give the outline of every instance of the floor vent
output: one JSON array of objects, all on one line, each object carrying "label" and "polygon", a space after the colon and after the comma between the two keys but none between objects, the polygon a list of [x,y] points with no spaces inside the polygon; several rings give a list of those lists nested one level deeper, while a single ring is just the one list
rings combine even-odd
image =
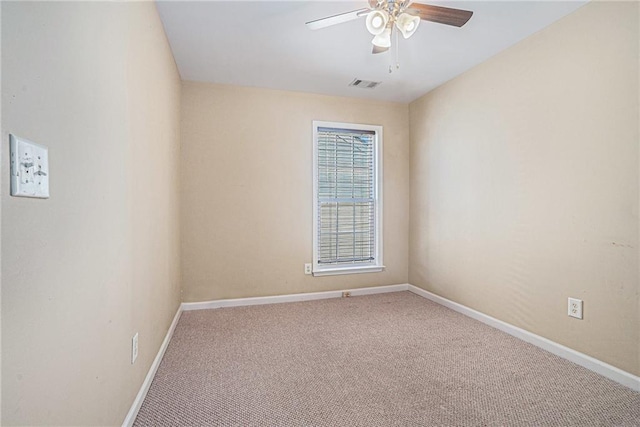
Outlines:
[{"label": "floor vent", "polygon": [[348,85],[350,86],[368,89],[372,89],[377,87],[377,86],[381,84],[381,82],[377,82],[358,79],[356,78]]}]

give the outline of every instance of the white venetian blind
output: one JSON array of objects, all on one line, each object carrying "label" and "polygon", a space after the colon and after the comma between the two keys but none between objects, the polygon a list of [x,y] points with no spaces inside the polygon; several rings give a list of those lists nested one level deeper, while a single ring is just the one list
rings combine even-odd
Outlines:
[{"label": "white venetian blind", "polygon": [[374,157],[375,132],[325,128],[318,128],[317,136],[318,188],[317,200],[318,214],[318,264],[323,265],[355,265],[375,262],[375,194]]}]

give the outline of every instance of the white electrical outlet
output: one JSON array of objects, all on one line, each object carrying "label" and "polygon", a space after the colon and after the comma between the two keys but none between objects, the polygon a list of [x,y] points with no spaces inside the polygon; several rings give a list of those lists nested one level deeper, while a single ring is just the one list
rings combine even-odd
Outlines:
[{"label": "white electrical outlet", "polygon": [[305,266],[305,271],[304,269],[305,275],[311,275],[312,273],[312,264],[310,263],[306,263]]},{"label": "white electrical outlet", "polygon": [[137,333],[133,336],[132,341],[132,345],[131,352],[132,350],[131,357],[131,363],[134,364],[138,356],[138,333]]},{"label": "white electrical outlet", "polygon": [[572,317],[580,319],[583,319],[583,301],[579,299],[569,297],[568,300],[568,314],[571,318]]}]

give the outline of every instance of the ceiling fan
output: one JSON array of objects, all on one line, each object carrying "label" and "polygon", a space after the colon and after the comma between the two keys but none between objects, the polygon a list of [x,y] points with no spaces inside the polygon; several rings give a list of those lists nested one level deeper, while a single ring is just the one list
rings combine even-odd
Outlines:
[{"label": "ceiling fan", "polygon": [[391,46],[391,37],[394,26],[406,39],[415,33],[421,20],[429,21],[462,28],[474,13],[470,11],[418,3],[414,3],[410,0],[368,0],[370,7],[356,10],[308,22],[305,25],[310,29],[315,30],[361,18],[366,16],[366,28],[374,37],[372,41],[373,47],[372,53],[376,54],[388,51]]}]

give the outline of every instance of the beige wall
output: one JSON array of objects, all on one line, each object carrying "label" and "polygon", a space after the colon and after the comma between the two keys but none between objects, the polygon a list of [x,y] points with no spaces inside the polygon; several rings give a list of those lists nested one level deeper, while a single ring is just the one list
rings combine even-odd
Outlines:
[{"label": "beige wall", "polygon": [[[1,314],[2,300],[2,276],[1,272],[2,266],[2,246],[1,242],[2,236],[2,227],[0,226],[0,424],[2,424],[2,389],[1,385],[2,381],[1,377],[2,365],[2,318]],[[0,89],[2,85],[2,69],[1,62],[2,30],[1,32],[2,24],[2,8],[0,5]],[[5,160],[4,155],[5,155],[4,151],[0,148],[0,173],[2,173],[1,166]],[[0,98],[0,128],[2,123],[2,103]],[[1,199],[1,192],[5,182],[0,179],[0,201]],[[0,224],[2,220],[2,203],[0,203]],[[0,138],[5,137],[4,131],[0,130]]]},{"label": "beige wall", "polygon": [[[411,207],[409,279],[411,283],[639,375],[640,332],[638,256],[638,150],[639,132],[638,3],[590,3],[567,17],[410,104],[411,141]],[[584,299],[584,321],[567,317],[568,296]]]},{"label": "beige wall", "polygon": [[[184,301],[192,301],[309,292],[403,283],[407,282],[409,181],[408,164],[408,105],[241,87],[185,82],[182,91],[182,273]],[[320,120],[384,125],[384,262],[387,271],[379,273],[321,277],[304,276],[304,264],[312,261],[312,120]]]},{"label": "beige wall", "polygon": [[[179,305],[179,119],[180,81],[154,3],[2,2],[2,158],[7,158],[9,132],[49,146],[51,199],[45,200],[9,197],[8,162],[2,162],[2,425],[121,425]],[[139,356],[135,365],[130,364],[131,337],[139,331]]]}]

